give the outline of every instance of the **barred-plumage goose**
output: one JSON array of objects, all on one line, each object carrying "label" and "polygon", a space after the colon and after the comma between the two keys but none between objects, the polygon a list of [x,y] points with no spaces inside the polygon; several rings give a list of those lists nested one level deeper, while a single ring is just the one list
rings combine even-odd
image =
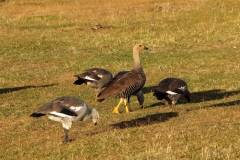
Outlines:
[{"label": "barred-plumage goose", "polygon": [[48,116],[48,118],[54,121],[61,122],[65,133],[65,137],[63,141],[65,144],[65,142],[69,142],[71,141],[68,136],[69,129],[70,129],[73,122],[81,121],[85,121],[89,119],[93,119],[92,120],[95,125],[98,123],[99,119],[99,114],[97,110],[93,108],[89,108],[87,104],[82,100],[72,97],[59,97],[48,103],[38,108],[35,112],[30,115],[30,117],[35,117],[37,118],[46,115]]},{"label": "barred-plumage goose", "polygon": [[88,86],[95,89],[96,94],[96,98],[97,96],[101,90],[103,88],[107,86],[110,81],[111,81],[113,77],[111,73],[108,71],[104,69],[100,68],[91,68],[80,74],[74,76],[78,78],[73,84],[80,85],[84,83]]},{"label": "barred-plumage goose", "polygon": [[[135,97],[136,95],[141,109],[143,109],[144,105],[143,107],[144,100],[144,96],[142,90],[141,90],[135,94],[134,95]],[[122,75],[130,71],[121,71],[117,73],[113,78],[113,80]],[[128,97],[128,102],[130,105],[130,97],[132,96]]]},{"label": "barred-plumage goose", "polygon": [[[188,86],[186,82],[180,79],[176,78],[167,78],[163,80],[162,80],[154,90],[153,88],[153,96],[154,96],[159,100],[167,105],[171,110],[172,111],[174,111],[174,105],[177,103],[178,99],[182,97],[183,95],[190,103],[190,97],[191,95],[189,91],[188,90]],[[172,105],[168,105],[170,104],[165,100],[169,100],[172,101]]]},{"label": "barred-plumage goose", "polygon": [[119,113],[118,109],[123,101],[125,106],[127,114],[129,111],[130,113],[130,107],[128,103],[128,97],[129,97],[133,94],[135,94],[141,90],[145,83],[146,79],[146,77],[141,65],[140,60],[140,56],[139,58],[140,51],[144,50],[148,50],[149,49],[142,44],[138,44],[134,46],[133,51],[134,66],[133,70],[129,71],[129,72],[118,77],[114,80],[103,90],[98,94],[97,99],[100,102],[109,97],[113,97],[118,96],[120,97],[120,101],[116,107],[114,108],[113,113]]}]

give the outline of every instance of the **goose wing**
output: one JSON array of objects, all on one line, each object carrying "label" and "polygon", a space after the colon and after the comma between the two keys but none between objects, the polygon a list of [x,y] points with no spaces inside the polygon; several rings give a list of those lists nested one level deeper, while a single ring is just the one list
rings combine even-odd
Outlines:
[{"label": "goose wing", "polygon": [[[139,74],[133,71],[131,71],[126,73],[122,75],[121,75],[112,81],[110,83],[100,94],[99,92],[98,99],[105,99],[109,97],[116,96],[124,92],[128,89],[132,87],[133,88],[132,92],[134,92],[142,87],[141,82],[142,84],[143,78]],[[131,93],[130,94],[131,96]]]},{"label": "goose wing", "polygon": [[87,109],[87,107],[85,104],[85,102],[79,99],[70,97],[60,97],[40,107],[32,114],[29,116],[36,117],[37,117],[48,114],[52,112],[64,113],[65,114],[72,116],[76,116],[79,114],[81,114],[80,110],[85,113]]},{"label": "goose wing", "polygon": [[67,98],[62,101],[61,102],[61,106],[63,106],[63,107],[66,111],[64,112],[69,111],[76,116],[78,116],[72,121],[74,122],[83,120],[84,118],[88,113],[88,109],[89,109],[86,103],[83,101],[79,99],[75,98]]},{"label": "goose wing", "polygon": [[164,92],[162,93],[166,92],[178,94],[182,94],[187,90],[187,86],[185,82],[179,79],[175,78],[167,78],[163,80],[162,80],[155,89],[155,91],[160,92]]}]

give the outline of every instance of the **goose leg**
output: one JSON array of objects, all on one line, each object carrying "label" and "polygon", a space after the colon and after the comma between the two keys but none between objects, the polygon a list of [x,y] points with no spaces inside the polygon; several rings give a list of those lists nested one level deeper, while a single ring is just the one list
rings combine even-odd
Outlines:
[{"label": "goose leg", "polygon": [[120,106],[123,100],[123,98],[120,98],[120,100],[117,106],[114,108],[113,113],[118,114],[119,114],[119,110],[118,109]]},{"label": "goose leg", "polygon": [[174,104],[172,104],[171,109],[172,109],[171,112],[174,112]]},{"label": "goose leg", "polygon": [[68,134],[69,130],[65,128],[64,129],[65,137],[63,141],[63,143],[71,142],[72,140],[69,139]]},{"label": "goose leg", "polygon": [[126,109],[126,113],[129,113],[130,111],[130,103],[128,103],[129,101],[129,97],[127,101],[127,99],[124,99],[124,104]]},{"label": "goose leg", "polygon": [[96,92],[95,97],[95,101],[97,101],[97,97],[100,92],[97,90],[96,90],[95,94]]},{"label": "goose leg", "polygon": [[174,107],[177,102],[178,101],[172,101],[172,106],[171,104],[172,112],[174,111]]},{"label": "goose leg", "polygon": [[63,129],[64,129],[65,137],[63,141],[63,143],[71,142],[73,140],[69,139],[68,134],[70,127],[71,129],[72,122],[66,122],[66,121],[62,123]]},{"label": "goose leg", "polygon": [[170,111],[173,112],[174,110],[173,106],[174,108],[173,104],[172,106],[170,105],[169,104],[167,100],[163,99],[159,101],[163,103],[172,110]]}]

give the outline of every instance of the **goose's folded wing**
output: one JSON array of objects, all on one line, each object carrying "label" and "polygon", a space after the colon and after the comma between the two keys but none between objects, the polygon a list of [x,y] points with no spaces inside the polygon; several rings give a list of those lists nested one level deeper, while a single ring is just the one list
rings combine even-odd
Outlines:
[{"label": "goose's folded wing", "polygon": [[127,88],[138,84],[141,79],[140,78],[136,73],[132,72],[129,72],[120,76],[114,80],[100,93],[99,92],[98,99],[104,99],[109,97],[116,96],[120,94],[126,90]]}]

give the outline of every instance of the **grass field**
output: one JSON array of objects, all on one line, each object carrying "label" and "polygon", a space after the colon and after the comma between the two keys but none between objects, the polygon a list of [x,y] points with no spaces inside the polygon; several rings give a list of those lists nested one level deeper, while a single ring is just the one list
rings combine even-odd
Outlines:
[{"label": "grass field", "polygon": [[[176,1],[172,0],[78,0],[6,0],[0,3],[0,138],[0,159],[104,159],[145,160],[164,159],[168,160],[183,159],[225,159],[240,159],[240,38],[240,0],[180,0]],[[132,97],[131,104],[133,111],[127,115],[121,107],[122,114],[112,114],[112,110],[118,104],[118,99],[110,98],[100,103],[95,101],[95,91],[85,85],[79,86],[73,85],[74,75],[93,67],[105,68],[115,74],[119,71],[132,69],[133,65],[132,54],[132,47],[137,43],[143,43],[152,51],[143,51],[140,56],[141,62],[147,78],[143,91],[145,96],[144,110],[139,108],[136,97]],[[90,106],[99,110],[101,118],[98,126],[93,126],[91,121],[74,123],[68,135],[74,142],[62,144],[64,134],[60,123],[51,121],[45,117],[34,119],[28,116],[42,105],[60,96],[72,96],[82,99]],[[186,81],[192,94],[192,104],[183,99],[177,104],[173,113],[167,107],[152,96],[151,89],[166,77],[177,77]],[[99,23],[103,28],[95,30],[91,28]]]}]

